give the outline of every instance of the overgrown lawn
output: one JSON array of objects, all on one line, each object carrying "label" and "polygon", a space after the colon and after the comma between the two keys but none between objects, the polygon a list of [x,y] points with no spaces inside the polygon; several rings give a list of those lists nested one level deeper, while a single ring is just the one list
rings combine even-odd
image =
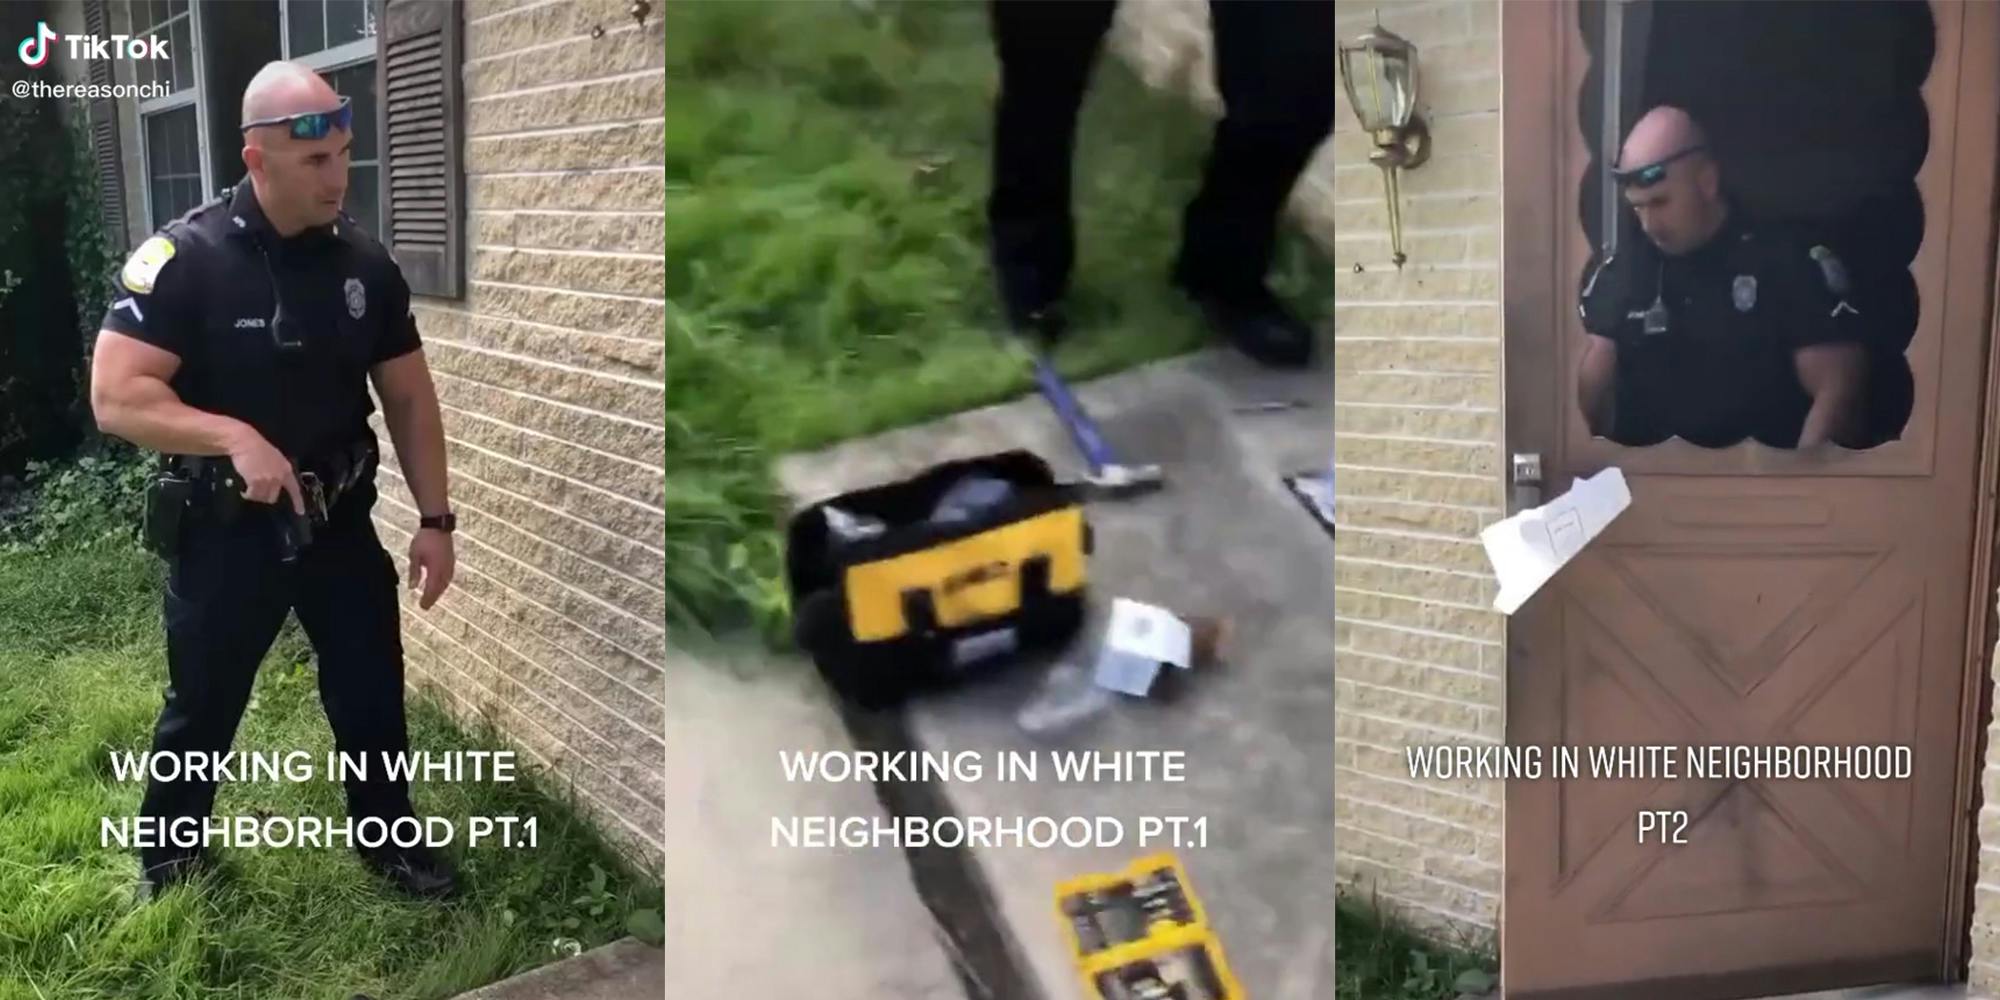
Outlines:
[{"label": "overgrown lawn", "polygon": [[[360,992],[380,1000],[438,1000],[631,933],[658,935],[662,889],[618,856],[541,775],[517,783],[413,783],[417,811],[453,820],[462,842],[444,850],[459,862],[468,892],[447,904],[407,900],[379,881],[346,848],[223,848],[215,872],[142,906],[134,900],[138,866],[132,852],[100,843],[100,818],[134,816],[144,785],[114,779],[110,754],[147,749],[165,675],[159,616],[159,563],[114,535],[97,544],[0,552],[0,905],[0,1000],[346,1000]],[[308,750],[317,763],[333,748],[302,636],[292,625],[267,660],[234,748],[244,752]],[[317,776],[304,784],[231,782],[221,788],[214,814],[339,817],[346,811],[340,786]],[[424,699],[412,699],[412,749],[439,752],[482,750],[501,745],[491,732],[464,733]],[[467,816],[537,816],[537,847],[463,846]]]}]

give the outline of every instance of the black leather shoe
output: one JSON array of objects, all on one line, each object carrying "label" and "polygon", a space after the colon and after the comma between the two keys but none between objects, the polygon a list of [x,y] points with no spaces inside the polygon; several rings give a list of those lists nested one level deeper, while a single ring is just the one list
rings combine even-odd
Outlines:
[{"label": "black leather shoe", "polygon": [[141,903],[150,902],[174,886],[184,882],[210,867],[211,860],[205,851],[183,852],[164,857],[142,857],[140,880],[135,892],[136,900]]},{"label": "black leather shoe", "polygon": [[1183,287],[1203,314],[1210,328],[1242,353],[1261,364],[1276,368],[1304,368],[1311,364],[1314,351],[1314,333],[1311,327],[1288,310],[1268,291],[1260,288],[1253,294],[1225,295]]},{"label": "black leather shoe", "polygon": [[458,888],[457,878],[443,860],[422,844],[407,848],[388,846],[360,852],[364,863],[403,892],[419,898],[442,898],[455,894]]}]

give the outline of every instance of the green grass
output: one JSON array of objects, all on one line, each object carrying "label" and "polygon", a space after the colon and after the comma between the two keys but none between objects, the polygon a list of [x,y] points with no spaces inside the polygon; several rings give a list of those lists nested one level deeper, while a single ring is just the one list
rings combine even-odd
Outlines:
[{"label": "green grass", "polygon": [[[346,848],[223,848],[218,870],[145,906],[134,901],[137,864],[132,852],[99,843],[99,818],[134,815],[143,787],[111,776],[109,753],[147,747],[165,673],[158,612],[159,564],[126,544],[0,552],[0,771],[0,1000],[211,1000],[346,1000],[359,991],[381,1000],[443,998],[632,932],[657,936],[662,890],[609,848],[544,775],[513,783],[414,783],[418,813],[453,819],[463,836],[467,816],[538,816],[536,849],[449,846],[469,892],[443,905],[404,899],[373,877]],[[320,760],[332,746],[301,637],[290,628],[266,662],[235,745],[242,751],[306,749]],[[343,816],[339,785],[316,779],[302,784],[236,783],[222,786],[215,815]],[[411,720],[412,749],[439,752],[501,746],[490,732],[463,733],[426,700],[414,699]]]},{"label": "green grass", "polygon": [[[784,619],[779,500],[767,470],[776,456],[1004,400],[1032,390],[1026,369],[995,346],[998,317],[983,247],[995,65],[983,3],[696,3],[667,6],[666,234],[669,599],[672,625],[728,629],[755,621],[768,629]],[[1075,178],[1079,254],[1069,302],[1076,332],[1056,361],[1067,374],[1085,377],[1188,351],[1204,341],[1195,315],[1166,285],[1183,207],[1197,186],[1211,126],[1181,98],[1146,89],[1107,50],[1083,113]],[[1330,292],[1330,269],[1302,237],[1287,233],[1273,285],[1306,307]]]},{"label": "green grass", "polygon": [[1449,1000],[1463,993],[1482,994],[1496,983],[1494,957],[1486,944],[1462,941],[1443,944],[1418,931],[1374,898],[1365,898],[1343,887],[1336,901],[1336,997],[1340,1000]]}]

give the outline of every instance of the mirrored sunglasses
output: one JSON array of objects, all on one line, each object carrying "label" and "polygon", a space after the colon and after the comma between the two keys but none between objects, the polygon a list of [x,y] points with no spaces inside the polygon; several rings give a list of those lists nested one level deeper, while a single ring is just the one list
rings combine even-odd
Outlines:
[{"label": "mirrored sunglasses", "polygon": [[246,132],[251,128],[281,125],[287,125],[290,136],[302,140],[319,140],[334,130],[350,130],[352,126],[351,98],[342,96],[338,107],[331,111],[303,113],[255,120],[241,125],[240,130]]},{"label": "mirrored sunglasses", "polygon": [[1669,164],[1707,150],[1705,145],[1698,144],[1686,148],[1655,162],[1631,169],[1613,169],[1612,175],[1622,188],[1649,188],[1661,182],[1666,177]]}]

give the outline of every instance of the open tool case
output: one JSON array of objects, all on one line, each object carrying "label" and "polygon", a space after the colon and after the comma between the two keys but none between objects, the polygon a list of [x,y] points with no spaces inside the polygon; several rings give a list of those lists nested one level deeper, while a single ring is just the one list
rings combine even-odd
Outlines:
[{"label": "open tool case", "polygon": [[1076,966],[1088,996],[1098,1000],[1244,1000],[1244,993],[1227,964],[1220,941],[1214,935],[1181,864],[1170,852],[1139,859],[1121,873],[1086,875],[1063,883],[1056,888],[1056,908],[1067,931]]},{"label": "open tool case", "polygon": [[[866,708],[892,704],[914,691],[955,681],[1071,640],[1084,623],[1090,531],[1077,491],[1056,481],[1047,463],[1030,452],[1012,451],[935,465],[913,478],[832,497],[799,511],[789,522],[786,559],[795,637],[836,691]],[[965,516],[940,521],[934,513],[949,491],[970,477],[1005,483],[1004,499],[978,506]],[[873,524],[872,537],[842,539],[830,525],[842,519]]]}]

